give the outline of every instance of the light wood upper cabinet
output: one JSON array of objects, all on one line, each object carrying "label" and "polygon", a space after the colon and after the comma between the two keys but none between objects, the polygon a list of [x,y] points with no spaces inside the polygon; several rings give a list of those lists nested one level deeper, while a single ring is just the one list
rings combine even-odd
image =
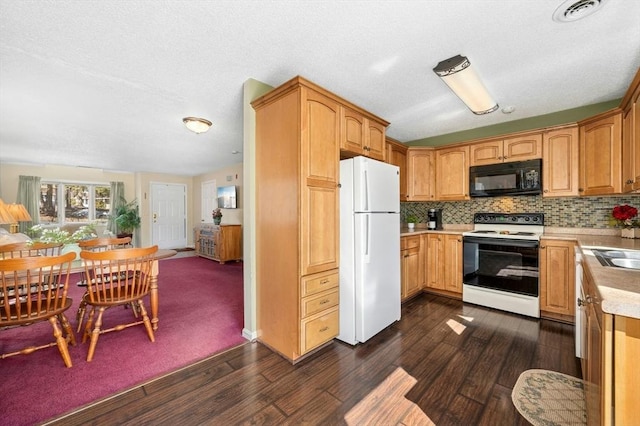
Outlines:
[{"label": "light wood upper cabinet", "polygon": [[300,235],[301,246],[300,269],[303,275],[337,268],[339,263],[339,195],[338,191],[339,175],[339,147],[338,143],[339,127],[338,121],[339,113],[339,103],[311,89],[303,88],[303,114],[307,125],[303,127],[301,149],[301,170],[303,181],[301,188]]},{"label": "light wood upper cabinet", "polygon": [[385,125],[377,121],[367,117],[361,113],[345,106],[341,106],[341,116],[340,149],[348,152],[353,155],[361,155],[383,161],[385,157]]},{"label": "light wood upper cabinet", "polygon": [[385,126],[375,121],[365,118],[365,141],[367,149],[367,156],[384,162],[385,154]]},{"label": "light wood upper cabinet", "polygon": [[574,265],[575,259],[574,249],[575,245],[573,241],[559,241],[542,239],[540,246],[540,308],[542,317],[550,317],[574,323],[575,307],[575,269]]},{"label": "light wood upper cabinet", "polygon": [[542,154],[542,135],[538,133],[534,134],[503,139],[499,139],[478,143],[474,143],[469,146],[470,166],[500,163],[503,162],[520,161],[541,158]]},{"label": "light wood upper cabinet", "polygon": [[407,201],[433,201],[435,198],[435,187],[434,183],[435,169],[435,154],[433,148],[409,148],[407,155],[407,171],[408,175],[407,180],[408,191],[407,196]]},{"label": "light wood upper cabinet", "polygon": [[436,158],[436,174],[435,176],[436,200],[442,201],[455,200],[466,200],[470,198],[468,189],[469,185],[469,179],[468,175],[469,171],[468,159],[469,155],[469,146],[459,146],[456,147],[435,150]]},{"label": "light wood upper cabinet", "polygon": [[627,192],[640,190],[640,69],[639,69],[634,80],[629,89],[622,102],[623,116],[623,136],[622,159],[622,191]]},{"label": "light wood upper cabinet", "polygon": [[386,145],[387,154],[386,157],[386,162],[399,167],[400,177],[400,201],[402,202],[407,201],[407,155],[408,147],[405,145],[387,138]]},{"label": "light wood upper cabinet", "polygon": [[579,185],[579,149],[578,130],[577,126],[544,132],[543,139],[543,197],[571,196],[575,196],[579,195],[578,189]]},{"label": "light wood upper cabinet", "polygon": [[621,158],[622,150],[622,115],[620,109],[615,109],[579,123],[580,138],[580,182],[579,193],[584,196],[616,194],[621,192],[622,188]]},{"label": "light wood upper cabinet", "polygon": [[345,107],[341,107],[341,130],[340,149],[362,154],[365,144],[364,117],[363,115]]}]

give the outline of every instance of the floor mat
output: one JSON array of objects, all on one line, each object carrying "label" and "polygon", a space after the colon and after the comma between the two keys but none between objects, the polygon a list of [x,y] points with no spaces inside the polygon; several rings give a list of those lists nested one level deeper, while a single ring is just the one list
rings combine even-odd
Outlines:
[{"label": "floor mat", "polygon": [[546,426],[585,425],[587,420],[586,413],[586,404],[583,380],[564,374],[552,371],[539,369],[531,369],[523,372],[519,377],[512,391],[512,401],[519,413],[532,424],[536,426]]}]

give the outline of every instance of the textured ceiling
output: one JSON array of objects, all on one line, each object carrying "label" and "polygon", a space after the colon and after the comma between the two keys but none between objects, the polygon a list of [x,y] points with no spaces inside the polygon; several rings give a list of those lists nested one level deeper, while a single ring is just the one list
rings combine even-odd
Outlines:
[{"label": "textured ceiling", "polygon": [[[276,86],[299,74],[391,122],[387,135],[404,142],[563,110],[622,97],[640,64],[640,0],[606,0],[600,12],[571,23],[556,23],[551,18],[561,0],[299,1],[155,1],[147,0],[51,1],[0,0],[0,161],[85,166],[124,171],[141,171],[196,175],[241,162],[242,150],[242,85],[249,77]],[[516,111],[508,116],[499,111],[483,116],[474,116],[431,70],[439,61],[460,54],[467,56],[500,106],[514,106]],[[202,116],[215,123],[209,132],[197,135],[186,130],[180,120],[186,116]]]}]

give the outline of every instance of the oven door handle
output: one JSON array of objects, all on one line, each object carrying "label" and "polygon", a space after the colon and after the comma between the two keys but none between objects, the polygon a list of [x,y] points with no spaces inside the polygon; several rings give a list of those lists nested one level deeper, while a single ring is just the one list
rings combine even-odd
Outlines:
[{"label": "oven door handle", "polygon": [[477,237],[463,236],[463,243],[489,244],[494,245],[510,246],[530,248],[537,248],[539,245],[539,241],[535,240],[507,239],[509,238],[495,238]]}]

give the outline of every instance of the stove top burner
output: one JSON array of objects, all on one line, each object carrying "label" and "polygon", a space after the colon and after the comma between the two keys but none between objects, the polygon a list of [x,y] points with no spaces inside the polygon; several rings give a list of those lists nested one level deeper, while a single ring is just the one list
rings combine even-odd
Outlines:
[{"label": "stove top burner", "polygon": [[501,238],[534,240],[538,240],[544,231],[544,214],[540,213],[476,213],[474,216],[474,230],[462,234],[464,235],[491,238]]}]

